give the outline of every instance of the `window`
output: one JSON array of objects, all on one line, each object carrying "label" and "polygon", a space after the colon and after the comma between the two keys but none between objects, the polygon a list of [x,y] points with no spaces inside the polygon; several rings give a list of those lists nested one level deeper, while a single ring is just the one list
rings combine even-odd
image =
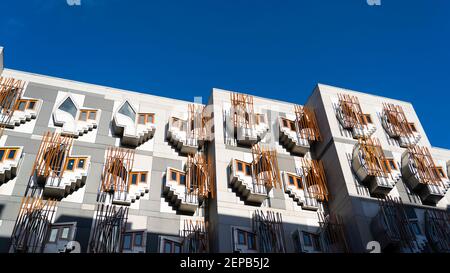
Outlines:
[{"label": "window", "polygon": [[237,162],[238,171],[242,172],[243,170],[243,164],[241,162]]},{"label": "window", "polygon": [[176,181],[177,181],[177,172],[173,171],[171,171],[171,180]]},{"label": "window", "polygon": [[372,122],[373,124],[372,119],[370,114],[364,114],[365,119],[367,122],[368,123],[372,124]]},{"label": "window", "polygon": [[164,248],[163,249],[163,253],[181,253],[181,244],[177,242],[171,240],[165,239],[164,240],[164,245],[163,243]]},{"label": "window", "polygon": [[8,151],[8,155],[7,158],[11,160],[12,160],[14,159],[16,154],[16,150],[15,149],[11,149]]},{"label": "window", "polygon": [[246,164],[246,175],[250,175],[251,176],[252,175],[252,171],[251,166],[250,164]]},{"label": "window", "polygon": [[289,184],[291,185],[295,185],[295,180],[293,176],[289,175]]},{"label": "window", "polygon": [[246,243],[246,232],[241,230],[238,230],[238,244],[241,245],[245,245]]},{"label": "window", "polygon": [[69,159],[67,163],[66,170],[72,171],[74,169],[75,159]]},{"label": "window", "polygon": [[284,127],[288,127],[289,129],[289,125],[287,120],[286,119],[282,119],[283,125]]},{"label": "window", "polygon": [[313,240],[313,247],[315,251],[321,251],[321,247],[319,235],[315,234],[312,234]]},{"label": "window", "polygon": [[181,185],[185,185],[185,174],[181,172],[173,170],[171,170],[171,179],[172,181],[176,181]]},{"label": "window", "polygon": [[442,167],[436,167],[435,169],[435,173],[436,173],[438,177],[442,178],[446,178],[446,176]]},{"label": "window", "polygon": [[66,97],[68,98],[60,105],[58,109],[64,111],[68,113],[74,118],[76,117],[77,109],[76,105],[74,103],[70,97]]},{"label": "window", "polygon": [[125,250],[133,250],[133,248],[138,247],[143,247],[145,246],[144,241],[144,232],[142,231],[134,231],[132,232],[125,232],[123,236],[122,249]]},{"label": "window", "polygon": [[58,243],[59,240],[64,241],[70,241],[72,240],[74,235],[73,232],[74,228],[74,224],[71,224],[67,223],[65,224],[53,224],[50,229],[47,236],[47,243]]},{"label": "window", "polygon": [[388,169],[393,170],[398,170],[397,164],[396,163],[394,159],[390,158],[389,158],[387,159],[386,160],[386,167],[388,167]]},{"label": "window", "polygon": [[256,238],[255,234],[251,233],[247,233],[247,242],[248,248],[252,250],[256,250],[256,243],[255,236]]},{"label": "window", "polygon": [[411,129],[413,132],[417,132],[417,129],[414,123],[409,123],[409,125]]},{"label": "window", "polygon": [[302,183],[302,178],[298,176],[290,175],[288,175],[289,183],[290,185],[295,186],[299,189],[302,189],[303,188]]},{"label": "window", "polygon": [[236,160],[237,164],[237,170],[240,172],[244,172],[245,169],[245,175],[247,175],[251,176],[252,174],[252,168],[251,164]]},{"label": "window", "polygon": [[34,110],[36,103],[36,101],[35,100],[31,100],[28,102],[27,109],[30,110]]},{"label": "window", "polygon": [[69,239],[70,229],[70,227],[63,227],[62,230],[60,238],[63,239]]},{"label": "window", "polygon": [[0,161],[3,161],[3,158],[6,152],[6,149],[0,149]]},{"label": "window", "polygon": [[124,234],[123,239],[123,249],[126,250],[131,250],[132,248],[132,234]]},{"label": "window", "polygon": [[91,120],[95,120],[96,118],[96,114],[97,110],[81,110],[80,113],[79,120],[84,121]]},{"label": "window", "polygon": [[5,161],[5,155],[7,160],[14,160],[17,154],[18,148],[0,148],[0,161],[1,163],[4,159]]},{"label": "window", "polygon": [[308,247],[312,246],[312,241],[309,233],[303,232],[303,241],[304,245]]},{"label": "window", "polygon": [[85,165],[85,159],[79,159],[78,161],[77,168],[83,169]]},{"label": "window", "polygon": [[180,185],[185,185],[185,178],[186,178],[184,174],[180,174],[180,180],[179,181]]},{"label": "window", "polygon": [[27,102],[23,100],[20,100],[18,103],[18,105],[16,109],[16,110],[23,111],[26,109]]},{"label": "window", "polygon": [[145,124],[145,117],[146,119],[145,115],[141,114],[140,114],[138,119],[138,123],[141,124]]},{"label": "window", "polygon": [[50,232],[50,235],[48,241],[51,242],[56,242],[59,229],[57,228],[52,228]]},{"label": "window", "polygon": [[305,247],[311,247],[315,250],[313,251],[321,251],[321,249],[320,238],[318,234],[315,234],[306,232],[302,232],[303,234],[303,242]]},{"label": "window", "polygon": [[130,105],[128,101],[126,101],[119,110],[118,113],[119,113],[128,117],[134,122],[136,117],[136,113],[133,109],[131,105]]},{"label": "window", "polygon": [[[146,182],[147,172],[130,172],[131,178],[131,184],[136,185],[139,183],[144,183]],[[172,173],[173,175],[173,172]]]}]

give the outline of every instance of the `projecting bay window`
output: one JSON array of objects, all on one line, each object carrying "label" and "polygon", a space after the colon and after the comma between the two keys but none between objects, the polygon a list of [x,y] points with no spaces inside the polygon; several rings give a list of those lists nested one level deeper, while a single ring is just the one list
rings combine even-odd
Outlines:
[{"label": "projecting bay window", "polygon": [[242,161],[236,160],[237,171],[243,173],[244,175],[251,176],[252,174],[252,168],[251,164],[247,163]]},{"label": "projecting bay window", "polygon": [[170,170],[170,177],[172,181],[175,181],[179,183],[177,184],[184,185],[185,185],[186,179],[186,175],[183,173],[179,171],[174,170]]},{"label": "projecting bay window", "polygon": [[148,172],[130,172],[131,180],[131,184],[134,185],[138,185],[140,183],[146,183],[147,181],[147,176]]},{"label": "projecting bay window", "polygon": [[154,123],[154,114],[152,113],[139,113],[138,118],[138,124],[145,125],[145,124]]},{"label": "projecting bay window", "polygon": [[294,186],[298,189],[303,189],[302,179],[301,177],[289,174],[288,177],[288,181],[290,186]]},{"label": "projecting bay window", "polygon": [[15,109],[17,111],[34,110],[36,106],[37,100],[30,100],[20,99],[19,101],[18,99]]},{"label": "projecting bay window", "polygon": [[0,148],[0,162],[2,162],[5,160],[15,160],[17,154],[19,149],[17,148]]},{"label": "projecting bay window", "polygon": [[97,114],[97,110],[81,110],[79,116],[79,120],[82,121],[95,121],[96,119]]}]

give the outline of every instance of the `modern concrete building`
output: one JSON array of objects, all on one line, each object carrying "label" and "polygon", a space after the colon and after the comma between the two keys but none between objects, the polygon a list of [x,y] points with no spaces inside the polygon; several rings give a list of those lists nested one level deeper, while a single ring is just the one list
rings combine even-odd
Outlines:
[{"label": "modern concrete building", "polygon": [[378,242],[382,251],[405,252],[450,252],[449,192],[450,150],[432,147],[412,105],[405,102],[321,84],[317,85],[304,106],[214,88],[205,105],[39,75],[3,68],[3,49],[0,47],[0,96],[2,136],[0,142],[0,252],[9,252],[213,252],[365,252]]}]

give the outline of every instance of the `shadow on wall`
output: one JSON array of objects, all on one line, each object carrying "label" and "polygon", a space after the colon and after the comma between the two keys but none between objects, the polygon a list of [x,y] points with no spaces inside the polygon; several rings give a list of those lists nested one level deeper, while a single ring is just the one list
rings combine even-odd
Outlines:
[{"label": "shadow on wall", "polygon": [[[10,244],[10,237],[0,237],[0,253],[4,253],[8,252]],[[4,209],[4,205],[2,204],[0,204],[0,219],[3,219],[3,214],[2,214]],[[1,229],[1,225],[0,227]]]}]

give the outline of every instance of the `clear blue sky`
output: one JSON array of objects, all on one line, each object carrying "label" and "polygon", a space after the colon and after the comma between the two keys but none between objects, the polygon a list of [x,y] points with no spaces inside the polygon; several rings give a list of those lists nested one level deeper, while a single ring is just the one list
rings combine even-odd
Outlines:
[{"label": "clear blue sky", "polygon": [[318,82],[362,91],[412,102],[434,146],[450,148],[449,112],[450,102],[449,83],[450,47],[450,0],[381,0],[381,6],[370,6],[363,0],[178,0],[142,1],[134,0],[81,0],[81,6],[68,6],[65,0],[0,0],[0,44],[6,48],[5,65],[9,68],[188,100],[196,96],[208,97],[212,87],[228,89],[303,104]]}]

